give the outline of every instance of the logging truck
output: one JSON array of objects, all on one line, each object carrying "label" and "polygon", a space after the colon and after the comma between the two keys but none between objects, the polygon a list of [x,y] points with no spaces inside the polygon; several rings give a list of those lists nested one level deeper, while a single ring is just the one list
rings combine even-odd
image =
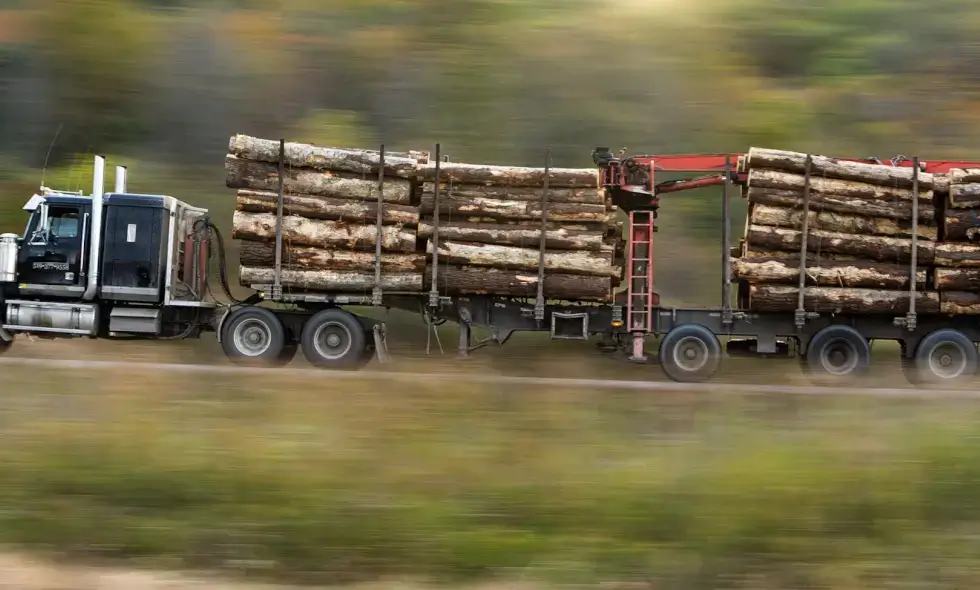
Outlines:
[{"label": "logging truck", "polygon": [[[448,320],[459,324],[458,354],[463,357],[488,344],[504,345],[516,331],[547,332],[552,339],[595,340],[601,352],[623,352],[632,362],[648,363],[647,346],[659,337],[657,360],[670,380],[700,383],[713,377],[727,355],[796,358],[815,381],[832,385],[861,375],[870,365],[870,343],[875,340],[899,341],[906,375],[915,383],[949,383],[972,379],[980,364],[980,299],[967,289],[936,291],[941,281],[980,282],[980,252],[971,245],[943,243],[946,235],[970,236],[980,225],[973,216],[941,207],[945,222],[936,221],[935,204],[941,189],[969,204],[973,189],[940,188],[940,176],[979,167],[967,162],[922,162],[901,158],[888,162],[756,153],[771,172],[753,176],[749,154],[617,156],[600,147],[592,152],[600,186],[615,207],[627,215],[625,282],[609,303],[546,300],[540,287],[535,298],[485,295],[446,296],[435,289],[440,267],[435,263],[425,274],[429,291],[408,293],[384,285],[379,239],[374,259],[373,288],[330,293],[283,287],[284,143],[280,141],[272,272],[250,284],[250,296],[238,300],[229,288],[223,238],[206,211],[170,196],[128,193],[126,167],[116,167],[114,191],[105,193],[105,159],[96,155],[91,195],[42,187],[23,207],[29,216],[23,235],[0,234],[0,353],[9,350],[18,334],[43,338],[184,339],[214,331],[227,358],[236,364],[284,366],[301,350],[312,365],[329,369],[360,369],[373,358],[388,361],[385,323],[356,313],[359,308],[395,308],[420,314],[430,330]],[[661,307],[653,275],[657,213],[664,195],[717,186],[722,217],[718,247],[720,269],[719,306],[707,308]],[[733,244],[729,203],[740,194],[761,208],[750,216],[742,242]],[[854,232],[853,245],[827,230],[826,214]],[[541,192],[541,237],[546,233],[549,191],[547,179]],[[429,255],[438,257],[439,214],[424,230],[437,246]],[[944,256],[960,265],[934,272],[923,267]],[[705,175],[696,179],[657,181],[663,172]],[[379,195],[375,212],[379,237],[386,203]],[[543,265],[527,280],[541,286],[549,280]],[[764,251],[775,244],[797,250],[794,256]],[[380,185],[384,180],[384,146],[377,153]],[[872,262],[853,260],[853,249],[871,253]],[[745,241],[754,241],[765,255],[746,253]],[[475,341],[473,327],[489,329],[488,339]],[[441,182],[437,145],[434,176],[436,188]],[[763,273],[779,285],[753,283]],[[211,291],[215,282],[224,290],[224,302]],[[433,210],[440,211],[439,189],[435,189]],[[879,188],[845,184],[870,180]],[[802,180],[780,176],[780,171],[796,173]],[[539,243],[544,261],[545,237]]]}]

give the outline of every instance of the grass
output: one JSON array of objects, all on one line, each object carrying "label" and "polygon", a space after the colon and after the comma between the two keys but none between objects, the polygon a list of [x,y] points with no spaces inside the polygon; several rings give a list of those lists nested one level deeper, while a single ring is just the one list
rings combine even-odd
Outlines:
[{"label": "grass", "polygon": [[398,578],[439,583],[485,581],[584,584],[646,580],[658,588],[892,587],[900,582],[925,587],[969,587],[976,584],[980,483],[979,406],[965,401],[913,402],[641,394],[604,391],[514,390],[513,386],[454,387],[377,381],[314,382],[286,375],[275,378],[44,372],[8,369],[0,421],[0,542],[62,558],[178,569],[206,569],[283,581],[339,584]]}]

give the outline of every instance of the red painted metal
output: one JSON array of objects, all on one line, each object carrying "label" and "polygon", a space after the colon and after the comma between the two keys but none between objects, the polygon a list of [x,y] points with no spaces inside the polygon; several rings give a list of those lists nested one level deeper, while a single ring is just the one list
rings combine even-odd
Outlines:
[{"label": "red painted metal", "polygon": [[[649,165],[652,161],[657,171],[696,172],[705,172],[724,171],[726,158],[730,158],[733,162],[745,154],[739,153],[720,154],[676,154],[631,156],[630,159],[638,165]],[[920,162],[926,173],[947,173],[954,168],[980,168],[980,161],[942,160],[929,161],[925,160]],[[844,161],[874,163],[871,158],[836,158]],[[911,159],[898,161],[894,165],[900,167],[912,167]],[[881,165],[889,166],[893,165],[890,161],[884,161]]]}]

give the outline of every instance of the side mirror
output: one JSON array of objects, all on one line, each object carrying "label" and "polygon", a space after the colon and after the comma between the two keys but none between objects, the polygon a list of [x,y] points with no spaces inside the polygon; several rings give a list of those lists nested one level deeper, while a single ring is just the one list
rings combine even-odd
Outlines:
[{"label": "side mirror", "polygon": [[39,215],[39,221],[37,226],[30,238],[29,245],[47,245],[50,231],[49,206],[47,202],[41,202],[35,210],[35,215]]}]

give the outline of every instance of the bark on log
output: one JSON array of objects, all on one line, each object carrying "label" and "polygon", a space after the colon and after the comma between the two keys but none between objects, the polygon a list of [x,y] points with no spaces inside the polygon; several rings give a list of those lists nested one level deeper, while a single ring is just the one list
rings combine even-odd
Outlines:
[{"label": "bark on log", "polygon": [[942,291],[976,291],[980,292],[980,269],[972,268],[955,269],[943,268],[936,268],[934,271],[934,285],[937,290]]},{"label": "bark on log", "polygon": [[980,169],[976,168],[965,169],[955,168],[951,168],[948,174],[948,177],[950,184],[961,184],[980,183]]},{"label": "bark on log", "polygon": [[[284,268],[295,270],[374,270],[374,252],[358,252],[288,245],[284,244],[282,259]],[[240,241],[240,262],[242,266],[257,267],[267,267],[275,265],[275,242]],[[381,268],[383,272],[421,272],[425,269],[426,257],[423,253],[416,254],[383,254],[381,258]]]},{"label": "bark on log", "polygon": [[[860,182],[819,177],[810,177],[811,193],[843,196],[873,201],[885,201],[887,205],[896,206],[904,202],[911,204],[913,193],[912,189],[868,184]],[[751,187],[796,191],[803,192],[806,177],[800,174],[764,169],[754,169],[749,172],[747,183]],[[921,208],[932,207],[933,192],[920,187],[919,198]]]},{"label": "bark on log", "polygon": [[950,177],[944,174],[934,174],[934,181],[933,190],[936,195],[941,195],[948,196],[951,184]]},{"label": "bark on log", "polygon": [[[439,233],[440,241],[445,240],[486,244],[509,245],[530,248],[537,247],[540,242],[541,230],[532,228],[513,228],[492,224],[472,224],[471,223],[440,223]],[[600,251],[605,241],[602,231],[569,231],[562,229],[545,231],[547,248],[559,250]],[[418,227],[418,237],[423,238],[432,238],[435,226],[427,222],[423,222]]]},{"label": "bark on log", "polygon": [[[742,258],[769,258],[779,260],[798,260],[799,256],[799,251],[780,251],[753,249],[745,249]],[[849,255],[820,252],[819,255],[811,253],[818,264],[826,264],[848,262],[866,260],[859,257]]]},{"label": "bark on log", "polygon": [[950,208],[957,209],[980,207],[980,182],[973,184],[951,184],[949,194],[947,201]]},{"label": "bark on log", "polygon": [[[537,270],[539,265],[539,252],[537,248],[525,248],[484,244],[475,244],[447,241],[440,241],[439,248],[440,263],[468,265],[515,270]],[[623,269],[612,265],[613,252],[608,250],[598,252],[580,251],[547,251],[544,258],[545,271],[556,271],[560,273],[596,276],[620,277]],[[431,255],[435,251],[431,239],[427,244],[427,253]]]},{"label": "bark on log", "polygon": [[[378,184],[377,180],[341,176],[334,172],[305,169],[286,168],[284,175],[284,191],[293,194],[313,195],[343,199],[364,200],[376,202],[378,195]],[[278,170],[277,165],[239,159],[233,156],[228,156],[225,161],[226,173],[226,184],[228,188],[268,191],[278,193]],[[385,180],[384,191],[384,200],[388,203],[408,205],[411,201],[412,187],[409,181],[402,179]]]},{"label": "bark on log", "polygon": [[[814,256],[808,256],[806,271],[806,285],[848,288],[901,289],[909,287],[910,270],[908,265],[896,265],[865,261],[840,262],[821,260]],[[734,259],[732,263],[732,279],[741,279],[756,283],[768,283],[798,285],[799,275],[799,256],[790,259],[757,257]],[[927,272],[921,269],[917,274],[917,286],[924,289],[927,279]]]},{"label": "bark on log", "polygon": [[[445,296],[482,294],[513,297],[536,297],[537,293],[538,277],[537,272],[528,272],[488,268],[445,266],[440,263],[437,278],[437,290]],[[553,273],[544,275],[544,294],[546,298],[577,301],[611,301],[612,282],[609,277],[603,277]],[[431,279],[431,266],[425,273],[425,285],[429,286]]]},{"label": "bark on log", "polygon": [[[811,209],[808,216],[808,228],[819,229],[852,234],[865,234],[898,237],[912,237],[911,220],[905,221],[859,215],[842,214],[830,211],[820,211]],[[801,208],[777,207],[759,204],[752,208],[750,222],[754,224],[795,229],[802,229],[803,212]],[[919,224],[917,231],[920,239],[937,240],[937,227]]]},{"label": "bark on log", "polygon": [[[320,220],[313,220],[296,216],[283,216],[283,241],[296,245],[330,248],[340,248],[353,251],[373,251],[377,238],[377,227],[372,224],[352,224],[344,222]],[[266,213],[247,213],[236,210],[233,216],[233,238],[245,240],[274,241],[276,234],[276,215]],[[416,231],[393,226],[383,226],[381,241],[383,250],[396,252],[411,253],[415,251],[416,239]]]},{"label": "bark on log", "polygon": [[980,315],[980,294],[967,292],[954,291],[944,292],[940,294],[941,304],[941,313],[948,315]]},{"label": "bark on log", "polygon": [[[282,270],[281,279],[283,287],[303,290],[323,292],[369,292],[375,286],[375,272],[318,270]],[[423,283],[423,273],[381,273],[381,289],[405,292],[421,292]],[[242,266],[240,270],[240,282],[243,286],[258,285],[273,285],[275,273],[274,268],[262,268]]]},{"label": "bark on log", "polygon": [[[501,166],[481,164],[451,163],[440,164],[440,182],[450,182],[454,183],[532,187],[543,187],[546,169],[514,166]],[[597,169],[589,168],[583,169],[551,168],[549,179],[549,187],[558,188],[599,188],[599,174]],[[435,182],[435,163],[421,167],[423,180]]]},{"label": "bark on log", "polygon": [[[913,169],[909,167],[898,167],[840,160],[820,155],[812,155],[811,175],[843,180],[912,188]],[[747,169],[768,168],[803,175],[805,171],[806,154],[803,153],[752,147],[745,158]],[[919,171],[919,189],[925,189],[933,186],[934,175]]]},{"label": "bark on log", "polygon": [[[506,186],[489,186],[478,184],[459,184],[443,182],[440,185],[440,199],[450,196],[465,199],[479,198],[518,201],[527,201],[540,202],[543,194],[543,188]],[[548,194],[548,203],[572,203],[602,205],[606,204],[605,190],[593,188],[550,188]],[[421,187],[423,197],[434,197],[435,182],[424,182]]]},{"label": "bark on log", "polygon": [[[441,213],[440,224],[449,223],[485,224],[498,226],[503,228],[514,229],[526,228],[531,229],[540,229],[541,225],[540,218],[535,221],[530,219],[524,220],[500,219],[489,217],[448,215]],[[559,222],[549,221],[545,227],[550,230],[560,230],[590,232],[614,232],[613,226],[608,225],[604,222]],[[423,214],[424,222],[432,223],[433,213]]]},{"label": "bark on log", "polygon": [[[284,146],[284,162],[287,167],[298,168],[313,168],[319,170],[332,170],[377,176],[380,168],[380,155],[378,151],[323,147],[287,141]],[[279,141],[240,135],[230,136],[228,153],[242,159],[279,163]],[[414,178],[418,176],[419,165],[418,160],[386,154],[385,161],[385,176],[405,178]]]},{"label": "bark on log", "polygon": [[[500,219],[527,220],[540,220],[543,214],[540,202],[520,201],[509,201],[477,197],[444,199],[440,196],[440,215]],[[615,221],[615,215],[607,211],[604,205],[555,203],[548,206],[548,220],[555,222],[585,222],[609,224]],[[433,215],[435,207],[434,196],[423,196],[421,204],[422,215]]]},{"label": "bark on log", "polygon": [[[292,195],[284,194],[283,203],[283,215],[295,215],[312,219],[339,220],[376,221],[378,210],[377,202],[339,199],[306,195]],[[253,213],[277,213],[278,193],[260,191],[238,190],[236,204],[236,210]],[[385,204],[382,217],[383,225],[413,225],[419,223],[419,208],[405,205]]]},{"label": "bark on log", "polygon": [[976,268],[980,267],[980,244],[975,244],[948,242],[936,243],[934,265],[940,267],[965,268]]},{"label": "bark on log", "polygon": [[[912,220],[912,206],[910,201],[897,203],[886,201],[875,201],[852,197],[810,192],[810,210],[820,210],[848,214],[855,214],[904,220]],[[747,198],[750,203],[764,204],[778,206],[802,208],[803,202],[803,190],[786,190],[752,187],[747,190]],[[919,206],[919,223],[933,224],[935,220],[935,208],[931,203],[928,207]]]},{"label": "bark on log", "polygon": [[944,239],[948,241],[964,241],[971,242],[980,240],[980,210],[976,209],[948,209],[945,213],[943,220],[944,224]]},{"label": "bark on log", "polygon": [[[809,287],[804,290],[804,306],[806,310],[821,313],[869,314],[876,313],[905,314],[909,309],[910,296],[907,290],[856,289],[823,287]],[[749,306],[752,311],[763,312],[791,312],[797,309],[799,288],[779,285],[750,285],[749,290]],[[933,291],[916,291],[916,311],[921,314],[940,313],[940,298],[938,293]]]},{"label": "bark on log", "polygon": [[[808,252],[851,255],[861,258],[891,263],[905,263],[911,260],[911,239],[838,233],[821,230],[813,230],[808,233]],[[798,252],[802,244],[802,231],[756,225],[752,225],[749,229],[747,241],[750,249],[775,250]],[[933,263],[938,247],[935,242],[921,241],[918,244],[918,256],[917,263],[924,266]],[[980,264],[980,256],[976,258]]]}]

